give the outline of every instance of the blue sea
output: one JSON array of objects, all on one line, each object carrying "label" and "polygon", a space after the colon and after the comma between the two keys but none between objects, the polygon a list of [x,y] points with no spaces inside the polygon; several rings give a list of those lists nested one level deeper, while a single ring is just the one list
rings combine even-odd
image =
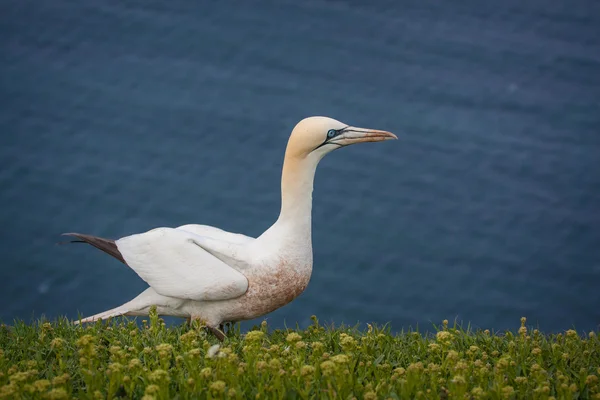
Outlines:
[{"label": "blue sea", "polygon": [[121,305],[147,286],[131,269],[88,245],[57,246],[61,233],[75,231],[114,239],[161,226],[201,223],[257,237],[277,219],[280,203],[280,176],[285,146],[292,127],[305,116],[326,115],[349,124],[393,131],[399,141],[352,146],[328,155],[317,168],[313,209],[314,271],[309,287],[297,300],[265,317],[273,327],[307,325],[313,313],[325,322],[341,324],[389,323],[394,332],[414,328],[430,330],[444,318],[484,329],[517,329],[521,315],[545,332],[599,329],[600,320],[600,1],[386,1],[370,2],[354,0],[264,1],[33,1],[2,1],[0,12],[0,319],[9,324],[15,319],[87,315]]}]

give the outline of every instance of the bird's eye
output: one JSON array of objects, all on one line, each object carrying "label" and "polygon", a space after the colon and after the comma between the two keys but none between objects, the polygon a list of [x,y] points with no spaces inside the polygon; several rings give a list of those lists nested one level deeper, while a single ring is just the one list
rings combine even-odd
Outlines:
[{"label": "bird's eye", "polygon": [[333,138],[336,134],[336,130],[332,129],[330,129],[327,133],[327,137],[329,138]]}]

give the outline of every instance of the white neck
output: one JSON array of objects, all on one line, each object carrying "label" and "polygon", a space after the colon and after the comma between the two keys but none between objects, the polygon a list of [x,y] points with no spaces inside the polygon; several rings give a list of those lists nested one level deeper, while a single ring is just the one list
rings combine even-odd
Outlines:
[{"label": "white neck", "polygon": [[313,185],[316,168],[322,156],[321,154],[310,154],[306,157],[294,157],[286,155],[282,171],[281,186],[281,210],[278,220],[261,236],[267,241],[280,243],[284,242],[290,245],[289,241],[294,242],[294,247],[299,246],[308,250],[312,249],[311,236],[311,222]]},{"label": "white neck", "polygon": [[310,232],[311,218],[313,185],[316,168],[319,161],[318,157],[311,156],[304,158],[298,158],[286,157],[283,166],[281,184],[281,210],[278,222],[295,225],[298,227],[307,226]]}]

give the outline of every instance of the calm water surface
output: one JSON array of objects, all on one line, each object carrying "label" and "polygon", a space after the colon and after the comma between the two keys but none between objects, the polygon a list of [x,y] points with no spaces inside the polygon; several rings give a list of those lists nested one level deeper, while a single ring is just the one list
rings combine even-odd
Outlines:
[{"label": "calm water surface", "polygon": [[75,231],[115,238],[161,226],[202,223],[257,236],[272,224],[279,210],[279,179],[287,137],[296,122],[307,115],[328,115],[346,123],[394,131],[401,141],[348,147],[325,158],[316,173],[313,214],[314,273],[304,295],[268,317],[275,326],[307,324],[311,314],[338,323],[390,322],[395,331],[417,325],[425,330],[444,318],[461,320],[483,328],[517,328],[522,315],[546,331],[598,328],[600,313],[600,3],[593,1],[566,2],[533,0],[483,3],[475,0],[448,3],[383,1],[369,6],[364,1],[195,2],[58,0],[50,2],[4,2],[0,7],[0,258],[0,319],[88,315],[117,306],[143,291],[145,283],[119,262],[88,246],[55,246],[61,232]]}]

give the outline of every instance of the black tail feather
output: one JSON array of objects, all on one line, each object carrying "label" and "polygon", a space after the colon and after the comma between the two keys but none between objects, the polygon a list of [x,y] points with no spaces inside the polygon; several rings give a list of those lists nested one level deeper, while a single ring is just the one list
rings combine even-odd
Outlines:
[{"label": "black tail feather", "polygon": [[101,238],[99,237],[77,233],[64,233],[63,235],[67,236],[71,236],[76,238],[79,240],[73,240],[68,243],[87,243],[112,256],[120,261],[125,264],[126,263],[122,255],[118,249],[116,245],[114,240]]}]

